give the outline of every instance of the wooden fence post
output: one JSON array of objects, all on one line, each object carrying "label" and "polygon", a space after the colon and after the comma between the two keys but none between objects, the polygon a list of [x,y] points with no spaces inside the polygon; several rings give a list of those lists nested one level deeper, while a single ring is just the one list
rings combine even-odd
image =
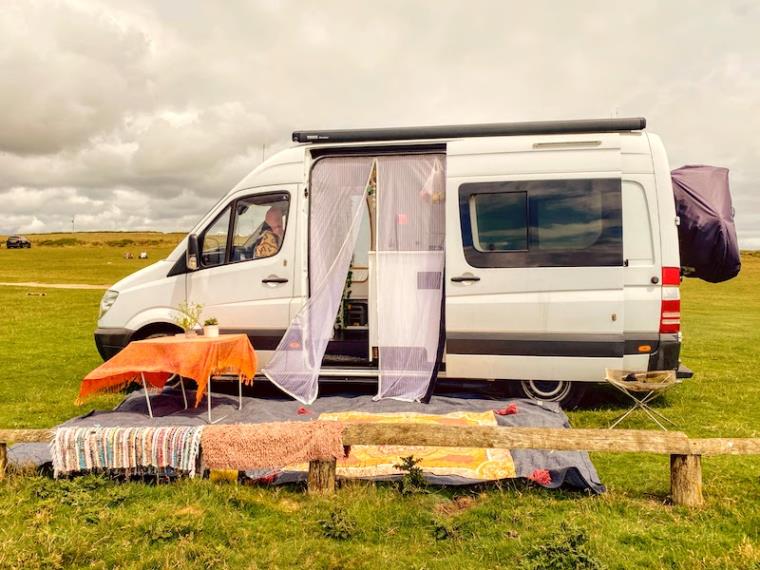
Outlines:
[{"label": "wooden fence post", "polygon": [[671,480],[671,494],[672,500],[675,505],[681,505],[689,507],[698,507],[703,505],[701,459],[701,455],[691,454],[687,455],[673,454],[670,458]]},{"label": "wooden fence post", "polygon": [[336,466],[336,458],[326,460],[313,460],[309,462],[309,467],[307,483],[307,489],[310,494],[332,494],[335,490]]},{"label": "wooden fence post", "polygon": [[7,446],[5,442],[0,442],[0,480],[4,480],[7,468]]}]

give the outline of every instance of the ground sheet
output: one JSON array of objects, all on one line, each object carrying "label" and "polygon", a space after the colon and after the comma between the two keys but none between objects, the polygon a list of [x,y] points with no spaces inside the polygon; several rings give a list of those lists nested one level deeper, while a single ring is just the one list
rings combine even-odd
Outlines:
[{"label": "ground sheet", "polygon": [[[524,400],[498,400],[468,395],[434,395],[429,404],[382,400],[375,403],[370,395],[340,394],[320,396],[311,406],[305,407],[290,398],[271,395],[243,398],[243,409],[237,410],[237,397],[215,392],[212,398],[214,419],[223,418],[220,423],[227,424],[323,420],[385,422],[391,421],[457,425],[499,425],[519,427],[569,428],[568,419],[559,406]],[[421,459],[426,478],[430,484],[458,485],[513,478],[531,478],[550,488],[565,486],[600,494],[604,488],[586,452],[530,450],[498,450],[377,446],[354,446],[349,457],[339,463],[338,476],[386,480],[400,477],[394,466],[402,456],[412,455]],[[150,397],[155,418],[148,417],[144,394],[140,391],[131,393],[113,411],[96,411],[64,422],[63,427],[207,426],[206,405],[185,410],[178,388],[168,388],[161,393]],[[51,462],[50,447],[46,444],[20,444],[9,448],[9,461],[14,465],[31,464],[39,466]],[[263,478],[280,484],[305,480],[305,465],[291,465],[277,470],[267,469],[246,472],[253,479]],[[507,410],[511,413],[501,415],[493,412]],[[192,402],[194,395],[190,390],[187,398]]]}]

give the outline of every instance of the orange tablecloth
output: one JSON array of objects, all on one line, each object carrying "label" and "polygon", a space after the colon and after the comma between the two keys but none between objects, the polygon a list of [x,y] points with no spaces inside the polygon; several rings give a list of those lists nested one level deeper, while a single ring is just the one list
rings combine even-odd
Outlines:
[{"label": "orange tablecloth", "polygon": [[170,377],[174,374],[195,380],[198,386],[195,405],[199,404],[205,394],[210,374],[240,374],[245,384],[251,384],[256,371],[256,355],[247,336],[243,333],[214,337],[186,337],[182,335],[156,338],[132,342],[120,352],[87,375],[81,383],[79,395],[80,400],[96,392],[121,390],[133,381],[141,382],[140,373],[144,374],[147,383],[156,388],[163,388]]}]

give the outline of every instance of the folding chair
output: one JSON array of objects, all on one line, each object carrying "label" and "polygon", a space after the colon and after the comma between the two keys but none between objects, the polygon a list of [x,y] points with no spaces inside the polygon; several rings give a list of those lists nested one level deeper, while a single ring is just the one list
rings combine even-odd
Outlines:
[{"label": "folding chair", "polygon": [[660,420],[664,421],[675,427],[676,424],[648,405],[655,399],[669,389],[680,382],[677,378],[675,371],[671,370],[666,371],[632,372],[622,370],[606,369],[606,381],[629,397],[634,403],[633,407],[625,412],[613,421],[608,429],[612,429],[618,425],[638,408],[644,412],[662,429],[668,431]]}]

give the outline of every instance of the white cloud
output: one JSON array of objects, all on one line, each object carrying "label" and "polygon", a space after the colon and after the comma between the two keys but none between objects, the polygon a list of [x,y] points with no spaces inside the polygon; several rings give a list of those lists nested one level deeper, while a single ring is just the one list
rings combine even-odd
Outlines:
[{"label": "white cloud", "polygon": [[222,4],[137,0],[126,4],[83,0],[29,1],[7,2],[0,14],[0,76],[6,78],[0,91],[0,194],[4,212],[0,232],[32,227],[54,230],[70,228],[70,214],[76,214],[84,229],[119,228],[188,229],[210,204],[260,161],[262,144],[284,144],[294,128],[329,128],[636,115],[648,116],[650,129],[662,136],[674,167],[686,163],[710,163],[730,167],[740,240],[745,247],[760,247],[760,201],[755,198],[755,181],[760,178],[760,51],[760,8],[752,1],[712,3],[638,1],[522,2],[483,1],[465,2],[339,2],[228,1]]}]

